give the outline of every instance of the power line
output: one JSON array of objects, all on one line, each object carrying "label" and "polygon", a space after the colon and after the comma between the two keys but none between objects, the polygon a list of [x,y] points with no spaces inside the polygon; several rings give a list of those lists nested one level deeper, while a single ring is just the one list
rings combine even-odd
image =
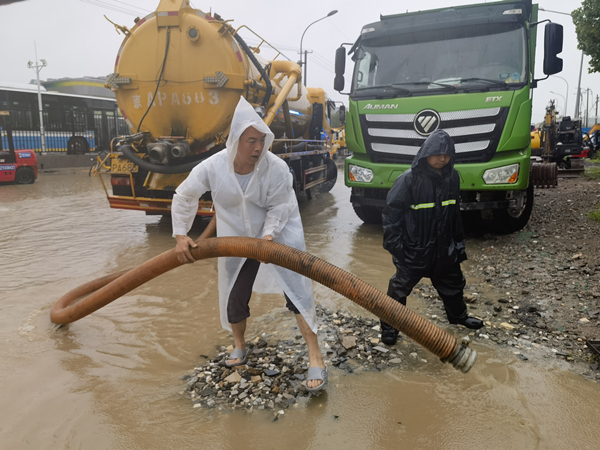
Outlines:
[{"label": "power line", "polygon": [[114,2],[123,4],[127,6],[130,6],[134,8],[137,8],[149,13],[149,12],[153,12],[152,11],[144,8],[142,8],[136,5],[132,5],[119,0],[113,0]]},{"label": "power line", "polygon": [[327,72],[331,74],[335,74],[335,71],[333,65],[329,63],[323,63],[323,61],[317,58],[313,58],[311,61],[312,63],[317,65],[327,71]]},{"label": "power line", "polygon": [[108,4],[99,0],[79,0],[84,3],[85,3],[105,9],[117,12],[124,14],[136,16],[140,15],[140,11],[136,12],[120,7],[116,5]]},{"label": "power line", "polygon": [[328,59],[319,53],[315,51],[313,51],[313,55],[320,61],[324,64],[332,67],[332,69],[334,65],[333,62],[329,59]]},{"label": "power line", "polygon": [[313,61],[310,63],[319,67],[324,70],[330,74],[335,74],[333,70],[329,67],[325,66],[319,62],[315,61]]},{"label": "power line", "polygon": [[[297,53],[298,49],[297,47],[290,46],[272,42],[269,42],[270,44],[279,49],[285,50],[296,51]],[[252,40],[250,39],[249,39],[247,40]]]},{"label": "power line", "polygon": [[321,68],[329,73],[334,74],[334,72],[331,68],[326,66],[319,62],[312,60],[311,63]]},{"label": "power line", "polygon": [[319,58],[324,61],[329,62],[329,58],[326,57],[322,54],[315,50],[313,50],[313,51],[316,56],[317,54]]},{"label": "power line", "polygon": [[[311,56],[309,59],[310,63],[318,67],[331,74],[335,73],[333,69],[333,63],[329,61],[321,55],[315,52],[311,52]],[[297,47],[288,46],[276,43],[269,43],[278,49],[276,51],[286,50],[285,49],[298,51]],[[260,43],[260,41],[256,39],[250,38],[246,39],[245,37],[245,41],[250,44],[256,45]],[[281,54],[282,56],[291,61],[289,57],[282,53]],[[275,52],[273,49],[267,46],[266,49]],[[313,58],[313,55],[317,57]]]},{"label": "power line", "polygon": [[93,0],[79,0],[80,2],[88,4],[99,7],[103,9],[112,11],[128,15],[133,15],[137,16],[139,14],[138,13],[116,6],[98,3]]},{"label": "power line", "polygon": [[[333,69],[333,62],[321,54],[313,50],[309,59],[310,63],[316,65],[330,73],[333,74],[335,73]],[[283,50],[292,50],[298,52],[298,48],[291,46],[278,43],[270,43],[276,47],[278,51]],[[244,39],[249,43],[253,44],[257,44],[261,41],[251,38],[247,38],[249,39]],[[289,60],[292,60],[283,53],[281,54]]]},{"label": "power line", "polygon": [[348,37],[333,21],[328,24],[331,25],[337,29],[344,37],[348,42],[354,42],[356,38],[353,39]]},{"label": "power line", "polygon": [[[333,62],[329,59],[316,51],[312,51],[311,61],[315,57],[320,60],[323,65],[327,65],[332,67],[326,69],[333,73]],[[296,47],[282,44],[273,42],[270,42],[270,44],[277,48],[278,51],[282,50],[286,50],[293,51],[298,53],[299,49]],[[248,43],[257,44],[260,42],[254,38],[249,38],[245,39]],[[292,60],[289,57],[282,53],[283,56],[290,60]]]},{"label": "power line", "polygon": [[[280,50],[290,49],[293,50],[295,49],[291,47],[285,48],[277,44],[265,41],[264,43],[266,46],[262,48],[266,51],[270,50],[274,52],[278,52],[286,59],[291,61],[291,59]],[[253,45],[257,45],[260,44],[260,40],[253,38],[245,38],[244,36],[244,40],[248,43]],[[270,47],[272,44],[274,48]]]}]

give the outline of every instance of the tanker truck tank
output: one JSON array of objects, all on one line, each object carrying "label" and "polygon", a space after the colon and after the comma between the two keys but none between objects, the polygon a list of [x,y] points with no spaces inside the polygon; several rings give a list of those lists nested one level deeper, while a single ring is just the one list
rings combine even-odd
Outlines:
[{"label": "tanker truck tank", "polygon": [[[338,172],[330,158],[329,123],[324,92],[318,88],[307,88],[301,84],[301,68],[292,61],[278,60],[280,52],[269,62],[259,55],[261,45],[273,47],[245,26],[235,29],[216,14],[212,15],[191,7],[188,0],[162,0],[156,11],[141,19],[137,19],[132,29],[114,24],[126,36],[117,54],[114,73],[108,77],[106,86],[115,93],[120,111],[132,134],[115,140],[112,151],[111,177],[112,195],[107,194],[111,207],[144,210],[148,213],[168,214],[173,191],[195,165],[224,147],[235,108],[241,96],[247,99],[264,118],[276,136],[272,150],[281,154],[293,173],[297,190],[306,191],[319,185],[326,190],[332,187]],[[260,38],[260,45],[250,49],[238,32],[242,28]],[[207,204],[200,204],[199,215],[212,214]],[[303,150],[303,156],[291,155],[296,150]]]}]

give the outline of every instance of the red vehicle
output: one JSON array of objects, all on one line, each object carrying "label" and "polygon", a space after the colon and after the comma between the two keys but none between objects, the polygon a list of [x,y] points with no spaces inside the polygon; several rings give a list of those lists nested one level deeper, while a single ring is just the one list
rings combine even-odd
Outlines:
[{"label": "red vehicle", "polygon": [[33,150],[0,150],[0,183],[14,182],[16,184],[30,184],[34,183],[38,176],[38,171],[37,156]]}]

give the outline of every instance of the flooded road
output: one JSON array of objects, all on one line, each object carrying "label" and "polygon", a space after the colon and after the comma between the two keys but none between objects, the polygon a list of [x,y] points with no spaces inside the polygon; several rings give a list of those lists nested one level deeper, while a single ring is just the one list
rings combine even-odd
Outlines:
[{"label": "flooded road", "polygon": [[[50,308],[61,295],[89,280],[140,264],[173,246],[169,221],[137,212],[110,210],[99,181],[82,174],[42,175],[34,185],[0,186],[0,396],[0,449],[311,449],[335,448],[356,449],[597,449],[600,436],[596,418],[600,395],[599,386],[567,372],[519,360],[512,353],[477,341],[478,361],[469,373],[463,374],[429,354],[426,363],[415,359],[410,368],[350,374],[332,367],[327,392],[304,406],[289,409],[274,423],[272,411],[228,412],[192,408],[191,401],[180,394],[186,386],[182,378],[201,363],[201,354],[214,356],[217,346],[231,344],[231,336],[220,328],[217,306],[216,260],[205,260],[169,272],[76,323],[54,331],[49,319]],[[341,172],[333,191],[301,204],[308,251],[356,275],[384,292],[393,270],[391,259],[381,247],[381,229],[364,225],[353,213]],[[284,338],[294,334],[295,320],[280,301],[265,297],[253,299],[248,339],[264,333]],[[321,285],[315,285],[316,300],[325,307],[366,315],[370,314]],[[426,309],[426,299],[411,296],[408,306],[417,311]],[[456,337],[467,334],[463,328],[443,327]],[[416,345],[406,342],[399,348],[405,356]]]}]

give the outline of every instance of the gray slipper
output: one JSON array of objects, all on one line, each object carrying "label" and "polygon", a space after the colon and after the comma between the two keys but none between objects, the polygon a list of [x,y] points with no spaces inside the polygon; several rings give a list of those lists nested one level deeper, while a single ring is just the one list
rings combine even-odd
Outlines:
[{"label": "gray slipper", "polygon": [[[244,350],[237,348],[224,360],[224,365],[229,368],[237,366],[246,364],[250,350],[249,349]],[[241,361],[237,363],[228,363],[227,361],[232,359],[240,359]]]},{"label": "gray slipper", "polygon": [[[309,367],[307,373],[307,382],[306,389],[310,392],[315,392],[320,390],[324,388],[327,383],[328,377],[328,368],[313,367]],[[322,380],[322,383],[318,386],[314,388],[308,388],[308,381],[312,380]]]}]

